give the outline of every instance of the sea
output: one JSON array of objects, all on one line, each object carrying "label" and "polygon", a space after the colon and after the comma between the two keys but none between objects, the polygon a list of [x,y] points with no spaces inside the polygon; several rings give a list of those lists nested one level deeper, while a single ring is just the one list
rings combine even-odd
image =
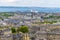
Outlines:
[{"label": "sea", "polygon": [[44,7],[0,7],[0,12],[15,12],[19,11],[24,12],[29,12],[30,10],[34,10],[40,12],[60,12],[60,8],[56,8]]}]

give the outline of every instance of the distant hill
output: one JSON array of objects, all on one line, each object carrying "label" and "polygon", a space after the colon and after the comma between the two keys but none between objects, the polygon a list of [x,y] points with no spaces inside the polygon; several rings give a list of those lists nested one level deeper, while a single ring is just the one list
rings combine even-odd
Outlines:
[{"label": "distant hill", "polygon": [[14,12],[18,11],[25,12],[30,12],[30,10],[32,10],[40,12],[51,12],[55,13],[56,12],[60,12],[60,8],[54,8],[42,7],[8,7],[0,6],[0,12]]}]

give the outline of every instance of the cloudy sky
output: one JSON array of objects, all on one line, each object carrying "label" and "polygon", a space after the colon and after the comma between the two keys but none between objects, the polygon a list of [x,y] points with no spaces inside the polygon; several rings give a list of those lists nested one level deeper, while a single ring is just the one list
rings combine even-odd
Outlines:
[{"label": "cloudy sky", "polygon": [[60,7],[60,0],[0,0],[0,6],[18,6],[19,7],[23,6],[24,8],[24,6],[31,7]]}]

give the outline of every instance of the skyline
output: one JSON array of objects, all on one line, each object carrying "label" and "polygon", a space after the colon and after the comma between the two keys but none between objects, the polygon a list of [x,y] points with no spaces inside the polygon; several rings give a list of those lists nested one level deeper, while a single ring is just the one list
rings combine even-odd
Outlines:
[{"label": "skyline", "polygon": [[0,0],[0,6],[9,6],[22,7],[59,7],[60,9],[60,0]]}]

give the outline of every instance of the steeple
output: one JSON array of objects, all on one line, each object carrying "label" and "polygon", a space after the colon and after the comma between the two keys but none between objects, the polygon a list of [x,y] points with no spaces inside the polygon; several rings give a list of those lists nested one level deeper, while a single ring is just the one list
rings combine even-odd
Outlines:
[{"label": "steeple", "polygon": [[26,40],[30,40],[28,34],[24,34],[23,38],[21,39]]}]

